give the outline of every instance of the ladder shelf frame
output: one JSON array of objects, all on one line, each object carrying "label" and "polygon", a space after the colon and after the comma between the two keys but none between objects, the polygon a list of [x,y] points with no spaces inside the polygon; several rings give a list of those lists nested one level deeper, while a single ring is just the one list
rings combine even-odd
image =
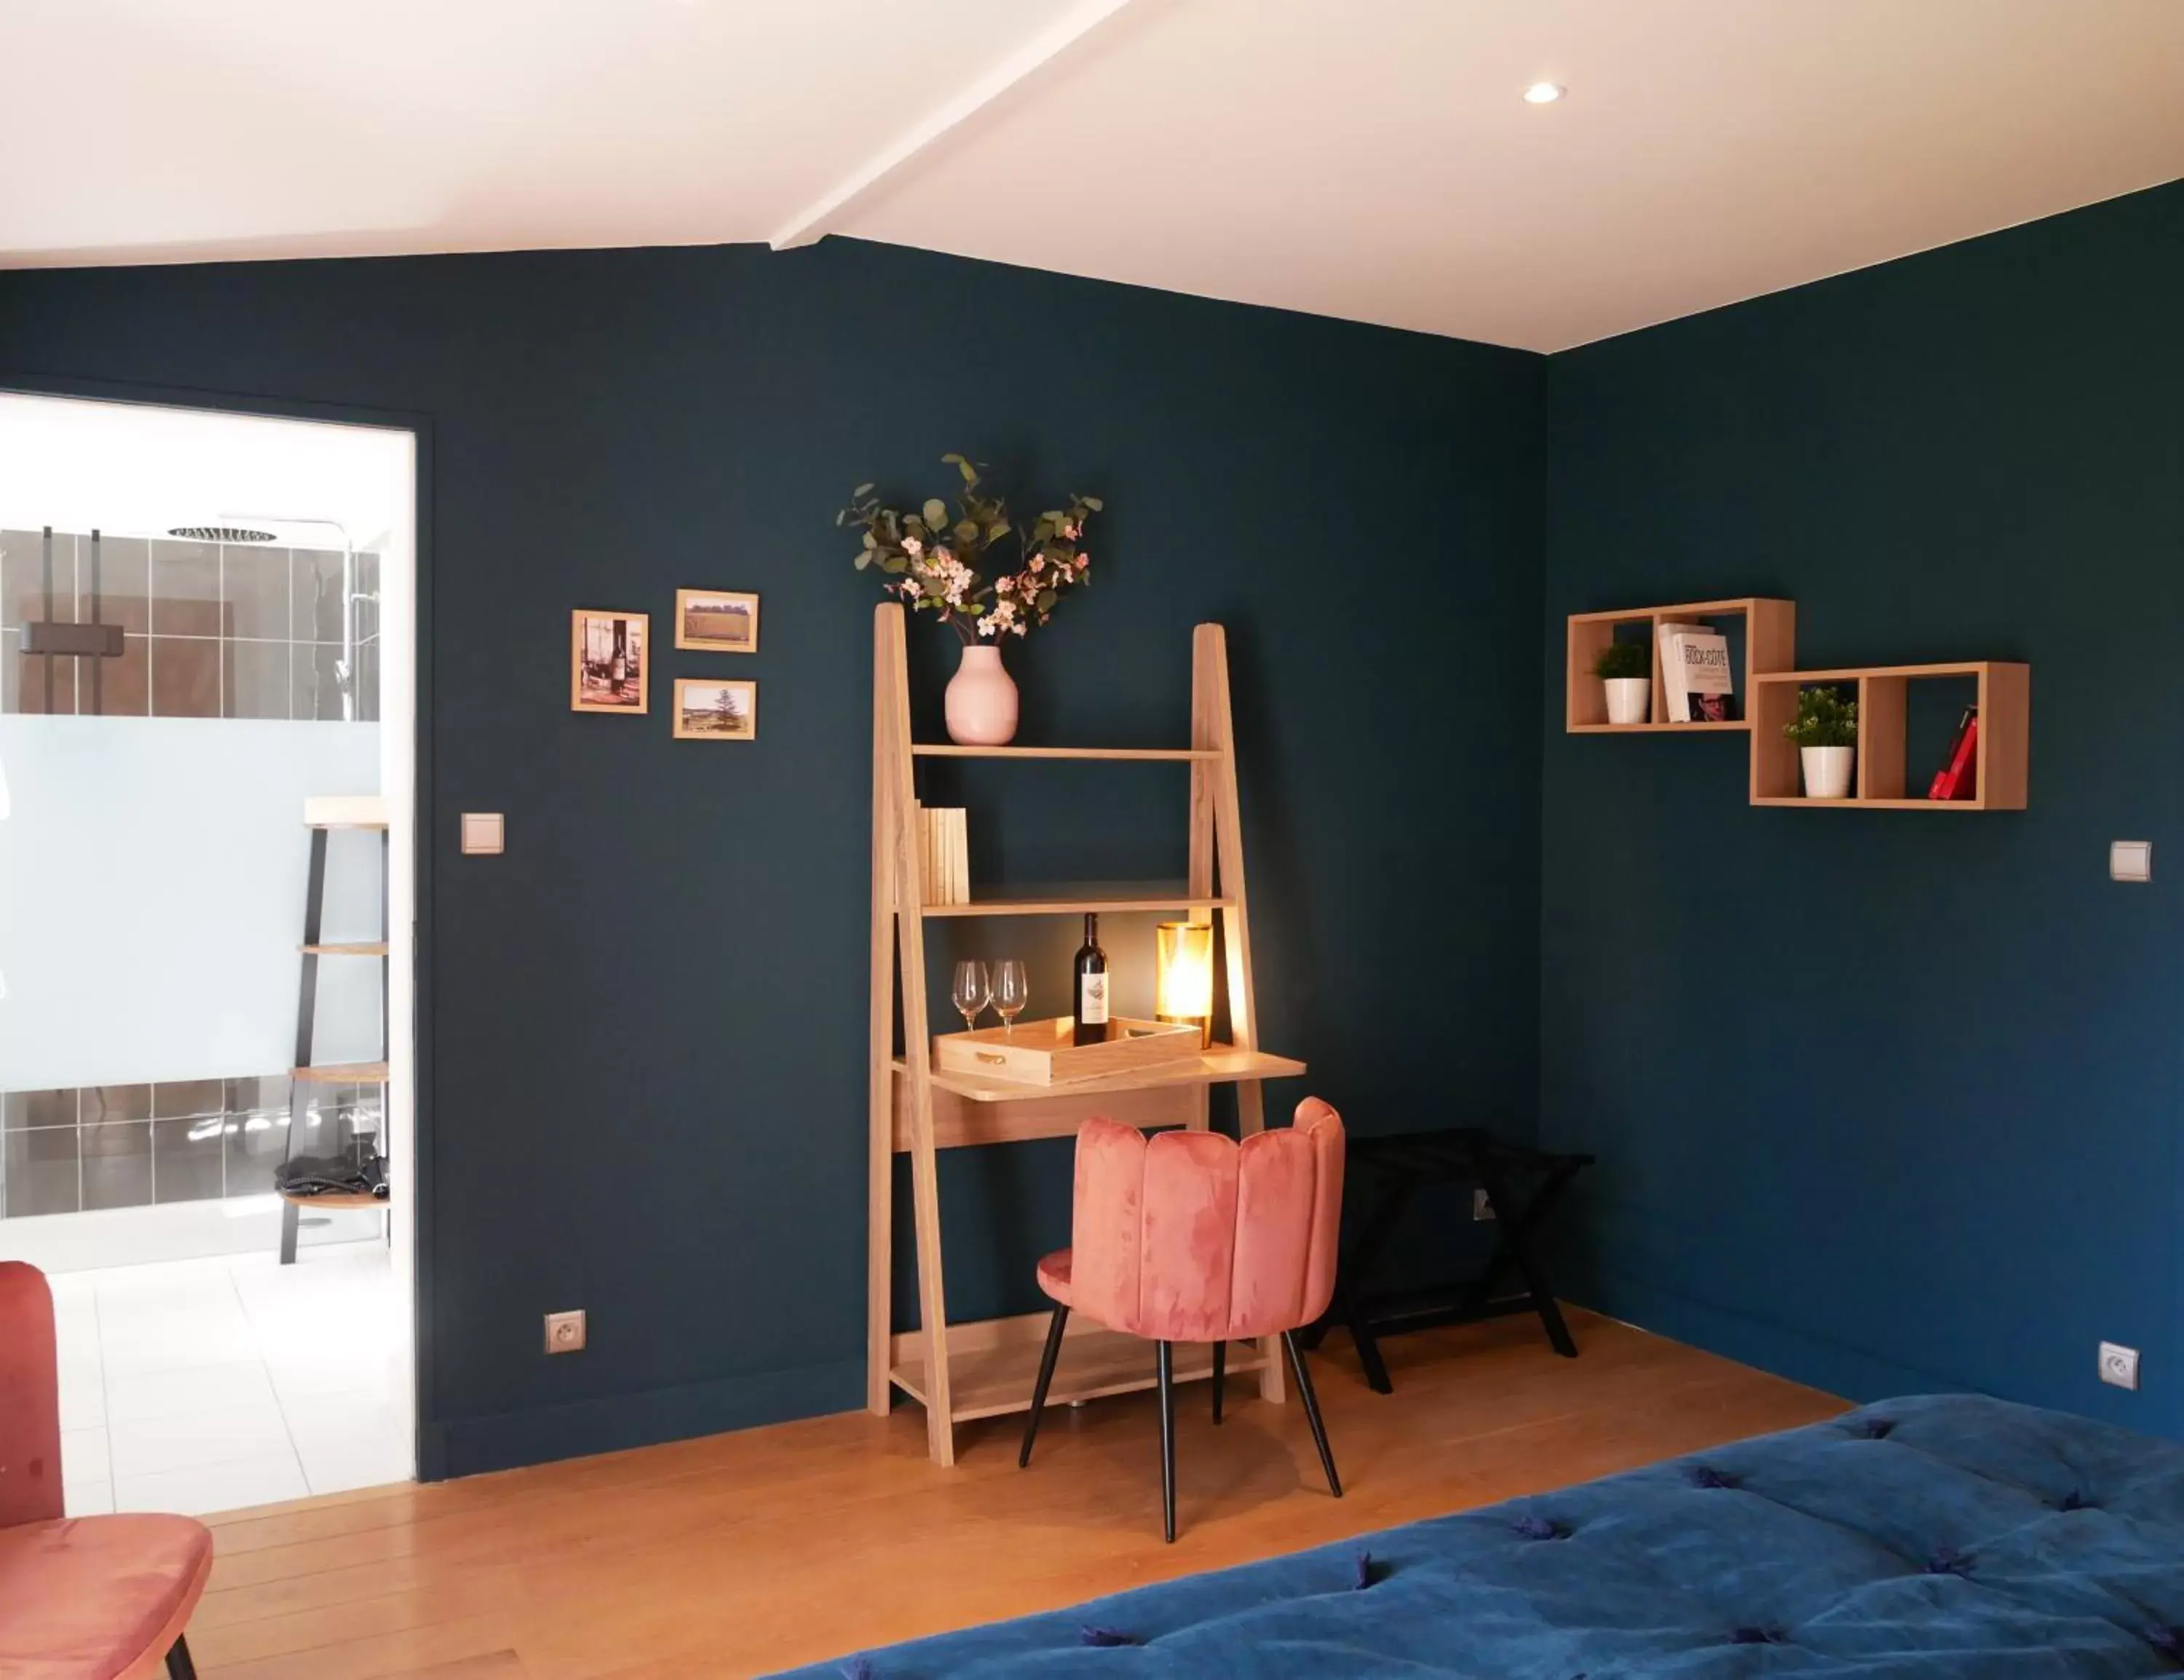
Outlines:
[{"label": "ladder shelf frame", "polygon": [[[1144,1128],[1209,1126],[1211,1085],[1234,1083],[1240,1134],[1264,1130],[1264,1080],[1303,1074],[1303,1064],[1260,1051],[1225,637],[1217,623],[1193,630],[1190,739],[1189,748],[968,748],[915,743],[911,733],[904,609],[886,602],[875,608],[868,1111],[867,1411],[885,1416],[898,1388],[925,1409],[928,1457],[943,1466],[956,1462],[956,1423],[1027,1410],[1046,1313],[949,1323],[942,1262],[937,1152],[943,1149],[1071,1135],[1095,1112]],[[932,1063],[925,933],[928,917],[1069,914],[1102,910],[1184,910],[1195,921],[1220,917],[1232,1042],[1210,1046],[1197,1063],[1050,1088],[935,1074]],[[1116,888],[1087,896],[1066,890],[941,907],[924,904],[915,823],[916,759],[1066,759],[1181,763],[1189,766],[1189,877],[1182,888]],[[1073,1315],[1050,1403],[1154,1388],[1153,1343],[1144,1342],[1141,1374],[1128,1338]],[[909,1155],[921,1328],[899,1334],[893,1327],[894,1161]],[[1228,1371],[1256,1373],[1262,1399],[1282,1403],[1286,1384],[1273,1338],[1231,1348]],[[1210,1349],[1178,1350],[1179,1380],[1211,1376]],[[898,1006],[904,1053],[894,1050]]]}]

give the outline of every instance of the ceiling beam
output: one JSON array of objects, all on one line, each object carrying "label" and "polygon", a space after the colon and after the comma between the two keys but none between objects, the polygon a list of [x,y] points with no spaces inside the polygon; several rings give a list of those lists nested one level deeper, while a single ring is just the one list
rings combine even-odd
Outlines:
[{"label": "ceiling beam", "polygon": [[769,241],[774,250],[788,249],[823,238],[845,211],[901,172],[941,139],[1058,58],[1129,4],[1131,0],[1082,0],[886,147],[872,155],[822,196],[790,219]]}]

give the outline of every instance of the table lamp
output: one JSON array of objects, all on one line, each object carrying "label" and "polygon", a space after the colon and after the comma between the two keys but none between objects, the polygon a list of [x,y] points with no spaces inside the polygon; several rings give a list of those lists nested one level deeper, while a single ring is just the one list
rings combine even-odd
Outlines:
[{"label": "table lamp", "polygon": [[1163,922],[1156,926],[1156,1016],[1161,1021],[1197,1026],[1202,1049],[1209,1044],[1212,1001],[1212,927],[1210,922]]}]

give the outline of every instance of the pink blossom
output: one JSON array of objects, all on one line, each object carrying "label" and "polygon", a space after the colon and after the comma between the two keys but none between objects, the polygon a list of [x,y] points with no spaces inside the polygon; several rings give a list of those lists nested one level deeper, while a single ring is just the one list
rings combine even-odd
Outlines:
[{"label": "pink blossom", "polygon": [[902,543],[905,552],[914,557],[922,552],[923,545],[922,540],[913,536],[904,538]]},{"label": "pink blossom", "polygon": [[1034,556],[1029,564],[1029,570],[1034,575],[1039,574],[1044,569],[1045,562],[1042,557]]},{"label": "pink blossom", "polygon": [[1061,533],[1066,539],[1075,541],[1081,533],[1081,526],[1074,522],[1064,525]]},{"label": "pink blossom", "polygon": [[1010,593],[1015,587],[1015,581],[1012,576],[1004,576],[997,580],[995,586],[997,592],[1003,594]]}]

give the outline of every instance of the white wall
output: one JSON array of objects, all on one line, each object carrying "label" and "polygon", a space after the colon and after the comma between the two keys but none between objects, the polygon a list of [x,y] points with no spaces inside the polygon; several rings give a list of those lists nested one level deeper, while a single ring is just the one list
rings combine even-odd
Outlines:
[{"label": "white wall", "polygon": [[[36,1089],[281,1072],[292,1064],[309,848],[301,809],[305,796],[380,791],[379,725],[187,719],[0,715],[0,755],[13,795],[13,814],[0,824],[0,967],[8,991],[0,1008],[0,1089]],[[322,960],[317,1060],[356,1060],[380,1054],[379,964],[366,959]],[[379,836],[342,832],[332,839],[326,938],[376,938],[379,926]]]}]

